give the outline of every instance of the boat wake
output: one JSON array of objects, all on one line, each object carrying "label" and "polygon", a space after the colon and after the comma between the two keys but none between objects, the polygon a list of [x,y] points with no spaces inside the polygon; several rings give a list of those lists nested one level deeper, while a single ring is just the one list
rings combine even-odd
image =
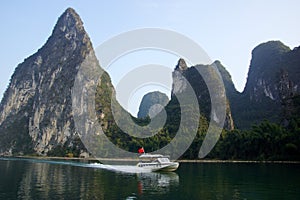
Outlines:
[{"label": "boat wake", "polygon": [[31,158],[16,158],[12,157],[10,158],[6,158],[0,157],[0,162],[1,160],[10,161],[25,161],[33,163],[42,163],[58,165],[66,165],[80,167],[85,167],[99,169],[107,170],[116,172],[125,173],[132,173],[130,174],[139,173],[150,173],[151,171],[150,169],[146,169],[132,165],[112,165],[96,163],[87,163],[70,161],[58,160],[37,159]]},{"label": "boat wake", "polygon": [[90,163],[92,164],[88,164],[87,167],[103,169],[112,171],[116,172],[127,173],[149,173],[152,171],[149,169],[147,169],[139,167],[132,165],[109,165],[97,163]]}]

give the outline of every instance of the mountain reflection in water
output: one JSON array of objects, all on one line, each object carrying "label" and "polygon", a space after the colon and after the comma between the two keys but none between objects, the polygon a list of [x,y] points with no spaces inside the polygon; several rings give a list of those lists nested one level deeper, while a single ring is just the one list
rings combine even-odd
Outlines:
[{"label": "mountain reflection in water", "polygon": [[159,173],[145,172],[135,166],[92,164],[85,162],[57,161],[13,158],[0,158],[0,199],[115,199],[226,199],[298,199],[300,195],[300,169],[299,164],[275,164],[253,163],[242,164],[234,163],[182,163],[176,172],[168,173]]},{"label": "mountain reflection in water", "polygon": [[150,191],[155,191],[156,194],[168,193],[170,185],[179,186],[179,177],[175,172],[167,173],[153,173],[132,165],[110,165],[82,163],[78,162],[60,161],[25,159],[6,159],[4,170],[1,169],[1,173],[6,174],[1,177],[10,176],[14,176],[16,184],[12,184],[8,187],[11,191],[0,191],[0,198],[8,196],[18,199],[53,199],[57,198],[84,199],[115,199],[126,198],[130,199],[139,197]]}]

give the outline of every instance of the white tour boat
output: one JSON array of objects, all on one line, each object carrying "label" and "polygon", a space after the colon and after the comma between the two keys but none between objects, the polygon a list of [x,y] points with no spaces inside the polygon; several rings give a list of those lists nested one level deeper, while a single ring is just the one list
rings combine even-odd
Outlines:
[{"label": "white tour boat", "polygon": [[169,160],[169,156],[164,156],[160,154],[147,154],[145,153],[139,156],[140,161],[137,165],[137,166],[142,168],[151,170],[152,171],[165,171],[169,172],[174,171],[179,167],[179,163],[177,162],[173,162]]}]

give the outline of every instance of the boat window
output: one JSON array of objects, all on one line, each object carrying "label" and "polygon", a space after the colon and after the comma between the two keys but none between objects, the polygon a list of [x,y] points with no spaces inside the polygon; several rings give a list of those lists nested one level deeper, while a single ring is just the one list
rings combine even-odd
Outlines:
[{"label": "boat window", "polygon": [[168,158],[158,158],[159,162],[163,163],[167,163],[170,162]]}]

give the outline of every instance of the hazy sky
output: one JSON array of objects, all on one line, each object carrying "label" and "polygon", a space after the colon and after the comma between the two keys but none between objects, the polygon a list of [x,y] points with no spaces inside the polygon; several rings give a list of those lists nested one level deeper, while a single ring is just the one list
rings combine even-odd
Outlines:
[{"label": "hazy sky", "polygon": [[[208,0],[204,1],[156,0],[101,1],[65,0],[37,1],[29,0],[23,1],[11,0],[1,2],[0,12],[1,28],[0,42],[2,50],[0,57],[1,72],[0,95],[1,97],[16,66],[29,56],[36,52],[46,41],[51,34],[53,28],[59,16],[69,7],[73,7],[80,16],[95,48],[96,47],[116,34],[139,28],[151,27],[169,29],[185,35],[199,44],[208,54],[212,60],[220,60],[230,73],[237,89],[241,92],[245,85],[252,49],[259,44],[271,40],[280,40],[291,48],[300,46],[300,28],[299,24],[300,16],[300,1],[294,0],[278,1],[274,0],[260,1],[256,0],[242,1],[222,1]],[[177,61],[172,61],[169,65],[175,65]]]}]

